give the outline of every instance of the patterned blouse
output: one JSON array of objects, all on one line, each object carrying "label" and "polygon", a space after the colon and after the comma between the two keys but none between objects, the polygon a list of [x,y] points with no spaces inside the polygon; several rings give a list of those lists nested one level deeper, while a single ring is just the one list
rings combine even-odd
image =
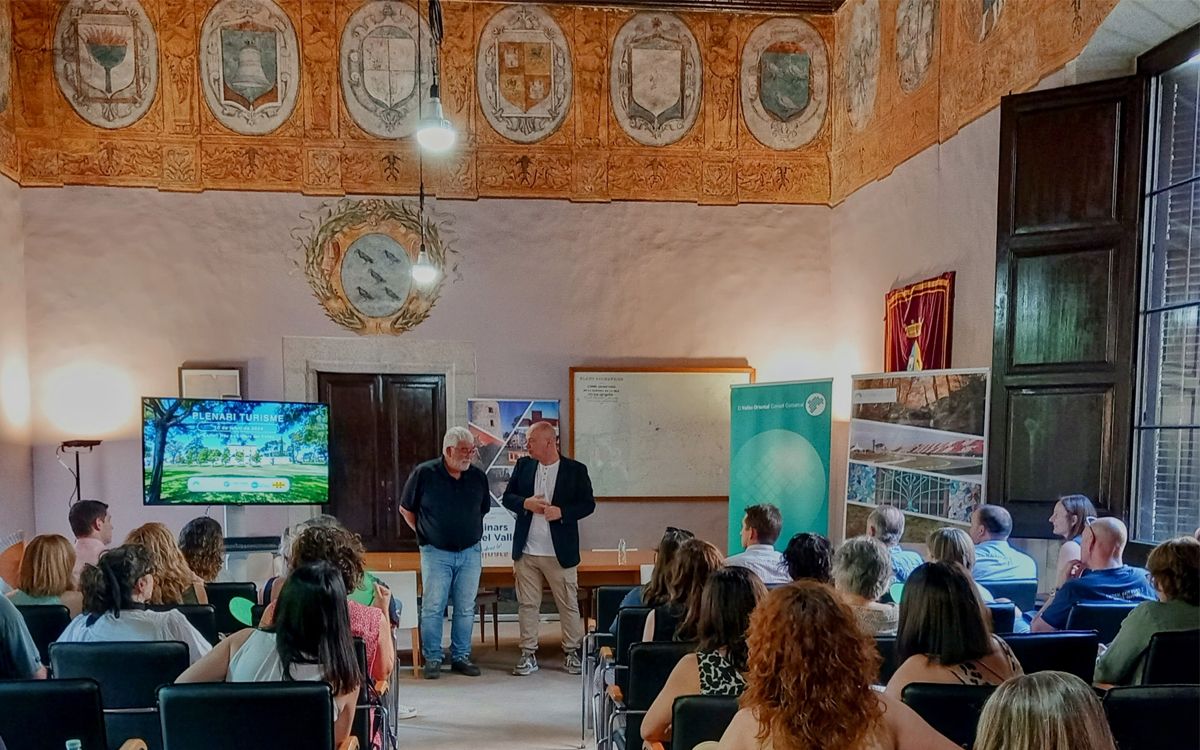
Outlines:
[{"label": "patterned blouse", "polygon": [[1014,676],[1020,676],[1024,674],[1022,667],[1008,645],[1003,639],[992,635],[993,640],[999,645],[1007,663],[1009,674],[1001,674],[987,667],[982,661],[967,661],[960,664],[945,667],[962,683],[969,685],[997,685]]},{"label": "patterned blouse", "polygon": [[746,683],[742,674],[737,671],[731,661],[718,651],[697,651],[699,673],[701,690],[701,694],[708,695],[740,696],[746,688]]}]

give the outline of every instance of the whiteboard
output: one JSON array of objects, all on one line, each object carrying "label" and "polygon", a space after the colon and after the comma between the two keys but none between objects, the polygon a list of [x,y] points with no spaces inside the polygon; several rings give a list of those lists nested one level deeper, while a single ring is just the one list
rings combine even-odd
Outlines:
[{"label": "whiteboard", "polygon": [[574,457],[587,465],[596,497],[727,497],[729,485],[730,386],[754,382],[753,368],[713,368],[666,371],[660,370],[571,368],[571,450]]}]

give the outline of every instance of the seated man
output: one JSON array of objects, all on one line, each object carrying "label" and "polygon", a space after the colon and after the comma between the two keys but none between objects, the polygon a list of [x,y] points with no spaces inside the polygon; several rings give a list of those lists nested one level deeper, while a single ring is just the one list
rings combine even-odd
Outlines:
[{"label": "seated man", "polygon": [[1127,540],[1126,524],[1115,518],[1091,519],[1082,536],[1081,560],[1073,562],[1067,580],[1050,599],[1032,622],[1031,632],[1051,632],[1065,628],[1071,608],[1078,602],[1130,602],[1155,601],[1158,597],[1146,571],[1123,564],[1123,553]]},{"label": "seated man", "polygon": [[905,530],[905,517],[901,510],[893,506],[881,505],[872,510],[867,520],[867,536],[877,539],[889,549],[895,582],[903,583],[912,572],[925,562],[919,553],[903,550],[899,544]]},{"label": "seated man", "polygon": [[69,523],[76,538],[76,562],[72,572],[77,582],[85,566],[97,564],[100,556],[112,542],[113,527],[107,504],[94,500],[82,500],[71,506],[69,513]]},{"label": "seated man", "polygon": [[973,576],[979,584],[1001,581],[1037,579],[1037,567],[1033,558],[1013,548],[1007,541],[1012,529],[1012,518],[1008,511],[1000,506],[984,504],[978,507],[971,515],[970,535],[976,546]]},{"label": "seated man", "polygon": [[773,545],[781,533],[782,521],[780,510],[772,504],[758,504],[747,508],[743,518],[740,537],[744,551],[725,559],[725,565],[746,568],[755,573],[766,586],[791,583],[791,579],[781,553],[774,549]]}]

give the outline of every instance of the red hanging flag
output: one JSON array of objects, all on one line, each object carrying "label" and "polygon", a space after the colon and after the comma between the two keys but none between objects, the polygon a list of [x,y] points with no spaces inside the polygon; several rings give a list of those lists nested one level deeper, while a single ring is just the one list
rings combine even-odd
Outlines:
[{"label": "red hanging flag", "polygon": [[906,370],[945,369],[951,367],[951,350],[954,272],[948,272],[941,275],[889,291],[885,296],[885,371],[889,372]]}]

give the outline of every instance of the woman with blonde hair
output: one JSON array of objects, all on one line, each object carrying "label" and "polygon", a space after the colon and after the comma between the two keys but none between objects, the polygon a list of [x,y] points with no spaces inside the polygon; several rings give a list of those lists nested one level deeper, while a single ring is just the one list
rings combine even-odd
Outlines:
[{"label": "woman with blonde hair", "polygon": [[[975,563],[975,547],[969,535],[963,530],[952,527],[943,527],[934,530],[927,536],[927,544],[931,561],[957,564],[965,570],[971,576]],[[994,596],[984,587],[976,582],[975,587],[982,601],[986,603],[995,601]]]},{"label": "woman with blonde hair", "polygon": [[10,601],[17,606],[38,605],[62,605],[67,607],[72,617],[78,616],[82,611],[83,597],[74,585],[73,576],[76,555],[73,545],[63,535],[37,535],[26,547],[21,564],[17,590],[8,594]]},{"label": "woman with blonde hair", "polygon": [[1115,743],[1104,712],[1094,690],[1077,676],[1057,671],[1043,671],[1010,679],[996,689],[986,702],[980,718],[974,750],[1115,750]]},{"label": "woman with blonde hair", "polygon": [[836,748],[840,750],[950,750],[956,747],[902,702],[872,689],[881,661],[872,637],[862,630],[852,609],[828,586],[811,581],[799,581],[769,592],[752,614],[749,627],[747,684],[739,710],[719,742],[719,750],[807,750],[811,748]]},{"label": "woman with blonde hair", "polygon": [[155,605],[204,604],[208,602],[203,580],[192,571],[177,544],[174,536],[163,523],[151,522],[138,527],[129,533],[125,540],[125,545],[136,544],[145,547],[150,554],[156,584],[148,603]]}]

